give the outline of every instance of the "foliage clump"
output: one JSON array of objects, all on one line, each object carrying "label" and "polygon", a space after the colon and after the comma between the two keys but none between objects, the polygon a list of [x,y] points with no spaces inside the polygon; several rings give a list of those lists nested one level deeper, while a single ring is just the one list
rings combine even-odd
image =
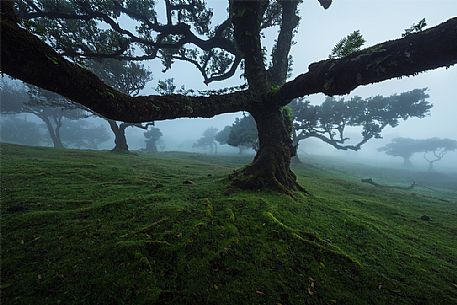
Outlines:
[{"label": "foliage clump", "polygon": [[341,58],[346,56],[354,52],[359,51],[363,44],[366,42],[362,35],[361,35],[359,30],[356,30],[340,40],[334,47],[329,57],[331,59]]}]

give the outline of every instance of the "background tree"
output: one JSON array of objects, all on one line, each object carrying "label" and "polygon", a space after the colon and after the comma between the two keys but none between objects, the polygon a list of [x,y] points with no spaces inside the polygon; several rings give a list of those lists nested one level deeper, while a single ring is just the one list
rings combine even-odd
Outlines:
[{"label": "background tree", "polygon": [[102,125],[95,125],[88,122],[84,120],[78,120],[76,121],[67,121],[63,124],[61,132],[61,136],[62,140],[66,147],[71,147],[81,149],[81,148],[88,149],[98,149],[99,145],[106,141],[110,140],[110,135],[106,128]]},{"label": "background tree", "polygon": [[229,138],[232,126],[229,126],[227,125],[220,131],[216,134],[215,140],[221,145],[226,145],[229,143],[227,143]]},{"label": "background tree", "polygon": [[420,151],[420,140],[398,137],[400,138],[395,138],[388,144],[382,147],[378,148],[378,151],[384,152],[390,156],[397,156],[403,158],[403,165],[406,167],[412,167],[411,158],[415,153]]},{"label": "background tree", "polygon": [[234,123],[230,126],[226,126],[218,135],[215,139],[221,139],[221,141],[217,140],[222,144],[227,144],[238,148],[240,153],[247,149],[251,149],[258,150],[258,138],[255,120],[251,115],[247,115],[242,118],[236,118]]},{"label": "background tree", "polygon": [[[184,2],[165,1],[163,18],[158,18],[157,6],[148,1],[115,1],[107,3],[93,0],[68,2],[50,2],[42,0],[18,1],[14,11],[10,1],[2,1],[2,67],[2,71],[12,76],[47,89],[55,91],[109,118],[133,123],[184,117],[211,117],[220,113],[248,111],[256,121],[259,139],[259,149],[252,163],[231,175],[232,184],[248,188],[273,188],[286,192],[302,190],[290,168],[290,159],[296,152],[290,136],[290,122],[285,121],[282,108],[296,98],[315,93],[323,93],[329,96],[348,94],[356,87],[457,63],[457,30],[457,18],[453,18],[435,27],[358,51],[342,58],[324,60],[310,65],[308,71],[287,82],[287,76],[290,66],[290,50],[299,21],[298,12],[299,1],[254,1],[234,0],[229,2],[229,17],[221,23],[211,28],[212,11],[201,1],[186,6]],[[179,95],[131,97],[116,90],[102,82],[91,73],[67,60],[86,57],[109,57],[121,59],[161,59],[165,69],[170,69],[176,60],[188,61],[200,71],[206,84],[232,77],[242,61],[248,89],[237,92],[191,96]],[[279,28],[276,44],[272,49],[271,60],[267,62],[261,40],[262,31],[275,26]],[[120,26],[126,22],[117,22],[121,15],[136,20],[138,30],[134,32]],[[321,5],[327,8],[332,1],[320,0]],[[36,33],[42,40],[30,34]],[[98,27],[102,23],[109,27]],[[19,21],[24,28],[17,26]]]},{"label": "background tree", "polygon": [[[104,81],[121,92],[134,96],[138,95],[140,91],[145,87],[146,83],[152,79],[151,72],[145,69],[143,65],[133,62],[128,62],[124,60],[110,59],[94,59],[86,61],[86,66]],[[108,118],[107,120],[115,138],[115,145],[112,151],[117,152],[128,152],[128,145],[125,133],[125,130],[129,127],[134,127],[146,129],[154,122],[149,122],[145,124],[120,122]]]},{"label": "background tree", "polygon": [[434,163],[441,160],[449,151],[453,151],[457,149],[457,141],[450,139],[444,139],[433,137],[435,138],[423,139],[396,138],[392,140],[392,142],[378,149],[378,151],[382,151],[391,156],[399,156],[403,158],[405,166],[411,166],[410,158],[416,153],[423,153],[424,159],[429,163],[428,170],[432,172]]},{"label": "background tree", "polygon": [[28,113],[33,114],[39,118],[44,122],[50,137],[55,148],[64,148],[60,135],[60,132],[64,119],[71,120],[77,120],[88,116],[88,112],[80,106],[61,96],[52,92],[30,85],[25,86],[21,85],[14,86],[8,85],[6,81],[2,78],[1,94],[2,104],[1,113]]},{"label": "background tree", "polygon": [[438,138],[434,137],[426,140],[420,140],[423,147],[424,154],[424,158],[429,164],[427,169],[432,172],[434,163],[441,160],[449,151],[453,151],[457,149],[457,141],[452,139]]},{"label": "background tree", "polygon": [[153,153],[157,152],[157,143],[162,136],[162,134],[159,128],[151,127],[153,128],[149,128],[145,133],[144,131],[144,137],[147,139],[145,140],[146,146],[145,151]]},{"label": "background tree", "polygon": [[49,139],[46,134],[46,132],[43,125],[36,123],[14,115],[11,115],[6,117],[2,117],[0,121],[0,138],[1,142],[11,143],[16,144],[37,146],[42,145],[48,144]]},{"label": "background tree", "polygon": [[[425,93],[427,88],[422,89],[417,89],[399,94],[392,95],[388,97],[379,96],[371,97],[364,99],[360,97],[354,97],[349,100],[327,97],[321,105],[311,105],[308,101],[294,100],[290,105],[293,113],[294,121],[294,128],[293,137],[294,145],[298,146],[300,140],[302,140],[313,137],[321,140],[339,150],[358,150],[372,138],[381,138],[381,132],[386,126],[394,127],[398,126],[400,119],[406,120],[413,117],[422,118],[429,114],[429,110],[433,106],[426,100],[429,96]],[[346,129],[351,127],[361,127],[361,138],[356,144],[347,144],[351,139],[345,136]]]},{"label": "background tree", "polygon": [[208,149],[209,150],[211,154],[217,154],[217,149],[216,136],[218,132],[218,129],[213,127],[209,127],[211,128],[208,128],[203,132],[202,137],[197,140],[193,145],[194,148]]}]

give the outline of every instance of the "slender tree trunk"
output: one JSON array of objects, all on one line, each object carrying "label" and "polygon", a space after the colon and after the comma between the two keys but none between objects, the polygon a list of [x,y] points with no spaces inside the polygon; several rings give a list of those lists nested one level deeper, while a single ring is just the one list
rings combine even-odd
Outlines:
[{"label": "slender tree trunk", "polygon": [[60,126],[58,125],[57,124],[55,128],[52,123],[47,116],[42,116],[38,115],[38,116],[45,124],[48,130],[48,132],[53,143],[54,148],[64,148],[64,146],[60,138]]},{"label": "slender tree trunk", "polygon": [[410,160],[410,156],[406,157],[403,157],[403,165],[408,168],[412,167],[412,164]]},{"label": "slender tree trunk", "polygon": [[290,169],[290,165],[291,157],[295,155],[296,151],[290,136],[291,127],[289,123],[285,121],[282,113],[280,109],[266,109],[252,114],[256,121],[259,139],[259,148],[253,161],[251,164],[233,173],[230,178],[235,186],[250,189],[273,188],[289,194],[295,190],[305,191],[297,182],[295,174]]},{"label": "slender tree trunk", "polygon": [[112,151],[115,152],[128,152],[128,146],[125,134],[125,127],[121,126],[120,128],[115,120],[111,120],[109,119],[107,120],[114,134],[115,138],[114,143],[115,141],[115,145]]},{"label": "slender tree trunk", "polygon": [[433,170],[433,163],[436,161],[427,161],[429,162],[428,167],[428,172],[432,172]]},{"label": "slender tree trunk", "polygon": [[294,156],[292,157],[291,162],[293,164],[300,164],[302,163],[298,156],[298,147],[299,143],[295,128],[294,130],[293,128],[292,133],[292,144],[295,148],[296,152]]}]

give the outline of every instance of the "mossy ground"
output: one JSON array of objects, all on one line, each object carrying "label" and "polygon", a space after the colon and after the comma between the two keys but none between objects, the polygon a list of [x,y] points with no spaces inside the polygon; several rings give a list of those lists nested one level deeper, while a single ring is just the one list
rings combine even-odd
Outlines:
[{"label": "mossy ground", "polygon": [[[1,268],[1,304],[325,304],[457,304],[457,191],[451,187],[431,190],[419,187],[409,191],[378,189],[360,182],[357,173],[346,168],[331,169],[322,163],[304,164],[294,169],[301,182],[314,196],[297,195],[293,198],[275,193],[229,191],[226,176],[250,160],[246,157],[217,157],[180,153],[166,153],[154,155],[129,155],[101,152],[26,147],[11,145],[1,145]],[[388,171],[371,167],[372,178],[393,183],[402,182],[397,170],[393,181],[388,181]],[[420,220],[422,215],[431,216],[431,221]]]}]

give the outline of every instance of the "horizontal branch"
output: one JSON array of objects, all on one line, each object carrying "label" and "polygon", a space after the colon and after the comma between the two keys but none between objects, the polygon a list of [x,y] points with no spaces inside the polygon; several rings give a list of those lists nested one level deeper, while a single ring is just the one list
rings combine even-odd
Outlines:
[{"label": "horizontal branch", "polygon": [[131,97],[118,91],[107,85],[91,72],[67,60],[57,53],[49,46],[27,31],[18,27],[14,20],[2,12],[1,29],[1,71],[13,77],[47,90],[55,92],[71,100],[89,108],[95,112],[111,119],[134,123],[185,117],[211,117],[218,114],[242,111],[248,111],[252,98],[247,91],[243,91],[220,95],[194,97],[179,95]]},{"label": "horizontal branch", "polygon": [[420,72],[456,64],[457,60],[457,18],[452,18],[437,26],[418,33],[411,34],[403,38],[385,42],[349,55],[340,59],[330,59],[311,64],[308,72],[299,76],[283,85],[273,96],[273,100],[281,105],[285,105],[294,98],[317,93],[323,93],[329,96],[348,94],[357,87],[398,77],[414,75]]}]

